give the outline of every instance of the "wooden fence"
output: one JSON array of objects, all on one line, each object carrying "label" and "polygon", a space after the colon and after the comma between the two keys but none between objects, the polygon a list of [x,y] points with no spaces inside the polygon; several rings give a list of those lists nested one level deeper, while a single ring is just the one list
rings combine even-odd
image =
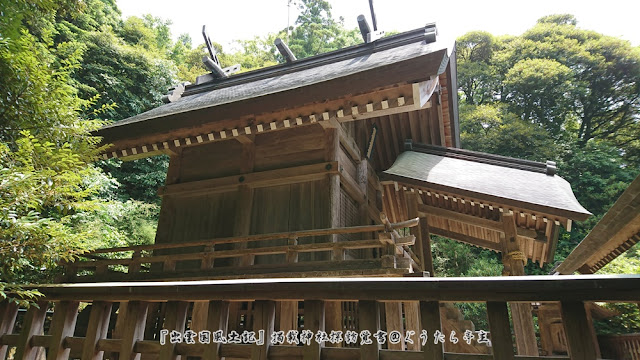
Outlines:
[{"label": "wooden fence", "polygon": [[[560,301],[571,359],[595,359],[595,345],[589,333],[584,301],[636,302],[640,297],[640,276],[618,276],[543,276],[476,278],[440,278],[418,277],[392,278],[339,278],[261,279],[161,282],[97,283],[58,284],[37,286],[45,297],[21,316],[13,303],[0,302],[0,360],[10,349],[16,359],[34,359],[45,347],[47,359],[117,359],[177,359],[180,355],[205,359],[328,359],[381,359],[385,360],[442,359],[532,359],[537,357],[514,356],[507,302]],[[357,301],[359,331],[368,330],[373,334],[381,329],[380,314],[381,304],[392,302],[414,302],[419,310],[416,314],[418,326],[429,334],[429,339],[419,351],[391,350],[375,341],[354,347],[329,347],[326,343],[311,341],[306,345],[270,344],[271,336],[278,330],[274,323],[275,308],[278,301],[302,301],[304,310],[303,328],[314,333],[333,330],[325,327],[325,310],[334,301]],[[441,329],[439,302],[487,302],[492,355],[444,353],[443,344],[432,340],[436,331]],[[187,340],[177,343],[166,342],[162,346],[158,332],[149,333],[149,327],[182,333],[187,329],[205,329],[212,332],[232,330],[228,327],[228,309],[231,304],[248,301],[253,303],[252,328],[257,334],[264,330],[265,345],[214,342],[189,344]],[[193,302],[205,302],[205,311],[196,316],[188,310]],[[82,313],[88,313],[87,321],[79,321],[79,308],[88,305]],[[159,303],[166,309],[162,314],[157,311]],[[50,319],[47,309],[54,310]],[[556,356],[543,359],[564,359]]]},{"label": "wooden fence", "polygon": [[[390,275],[400,276],[404,273],[423,270],[419,259],[410,246],[416,241],[413,235],[401,236],[396,229],[415,227],[420,223],[418,218],[394,224],[383,218],[386,224],[288,232],[200,240],[192,242],[133,246],[95,250],[82,255],[80,261],[65,264],[65,281],[70,282],[140,280],[162,279],[233,278],[250,276],[289,277],[312,276],[364,276],[369,275],[382,276],[386,271]],[[262,255],[283,255],[284,261],[273,264],[254,265],[254,257]],[[332,241],[332,236],[344,234],[376,234],[374,239]],[[322,253],[329,254],[325,257],[317,256],[326,261],[298,261],[300,254]],[[375,256],[361,257],[349,256],[349,250],[376,249]],[[303,238],[312,238],[316,240],[303,243]],[[224,263],[216,263],[222,259],[233,259]],[[273,245],[273,241],[280,241],[280,245]]]},{"label": "wooden fence", "polygon": [[640,334],[625,334],[623,335],[617,335],[599,336],[598,339],[603,356],[614,359],[629,360],[640,360]]}]

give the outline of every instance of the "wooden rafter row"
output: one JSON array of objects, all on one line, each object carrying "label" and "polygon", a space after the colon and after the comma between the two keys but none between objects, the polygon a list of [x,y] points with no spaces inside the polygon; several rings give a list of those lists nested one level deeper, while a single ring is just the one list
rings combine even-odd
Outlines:
[{"label": "wooden rafter row", "polygon": [[228,129],[222,129],[185,137],[169,139],[159,142],[121,149],[115,149],[101,154],[102,159],[135,157],[149,155],[174,150],[181,147],[224,140],[241,136],[252,135],[317,123],[324,123],[335,119],[340,123],[368,119],[421,109],[429,107],[431,103],[423,98],[430,95],[430,82],[415,83],[413,87],[414,94],[406,97],[402,96],[359,104],[320,112],[316,112],[296,117],[290,117],[257,124]]},{"label": "wooden rafter row", "polygon": [[[421,195],[426,194],[426,196],[434,196],[438,198],[442,197],[446,201],[450,200],[455,203],[458,202],[462,204],[468,204],[472,207],[478,207],[482,209],[487,208],[492,211],[496,209],[501,213],[517,214],[521,217],[531,217],[535,222],[541,215],[537,215],[533,213],[515,210],[503,207],[502,206],[471,199],[467,199],[453,195],[430,190],[425,190],[409,186],[409,187],[393,182],[394,188],[396,192],[401,190],[406,191],[417,192]],[[560,219],[550,219],[543,215],[541,220],[545,223],[549,223],[557,225],[561,225]],[[567,219],[565,223],[563,224],[568,231],[570,231],[572,222],[571,219]]]}]

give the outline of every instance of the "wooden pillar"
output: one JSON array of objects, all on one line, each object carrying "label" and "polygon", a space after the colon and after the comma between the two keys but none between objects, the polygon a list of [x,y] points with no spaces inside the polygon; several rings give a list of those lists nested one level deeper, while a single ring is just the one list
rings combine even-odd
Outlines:
[{"label": "wooden pillar", "polygon": [[122,326],[121,345],[119,357],[120,360],[140,360],[140,354],[135,352],[134,349],[136,342],[144,339],[144,332],[148,308],[148,303],[137,301],[130,301],[127,305],[126,315]]},{"label": "wooden pillar", "polygon": [[[4,301],[0,303],[0,339],[4,335],[12,333],[15,323],[18,311],[18,305],[14,303],[10,303],[9,301]],[[0,359],[5,359],[8,349],[7,345],[0,344]]]},{"label": "wooden pillar", "polygon": [[43,333],[43,328],[48,302],[37,302],[38,307],[32,305],[28,310],[25,317],[21,332],[18,338],[14,359],[29,360],[36,360],[38,351],[37,347],[33,347],[31,341],[34,335],[39,335]]},{"label": "wooden pillar", "polygon": [[193,301],[193,307],[191,315],[191,322],[190,329],[196,332],[204,330],[211,330],[207,328],[207,321],[209,305],[209,301]]},{"label": "wooden pillar", "polygon": [[[183,333],[185,330],[187,311],[189,304],[188,302],[178,301],[169,301],[166,306],[166,309],[163,328],[170,332],[174,330]],[[176,344],[172,344],[169,340],[165,344],[160,347],[159,360],[179,360],[180,358],[176,353]]]},{"label": "wooden pillar", "polygon": [[88,326],[82,350],[82,360],[101,360],[103,357],[103,351],[98,351],[97,347],[99,340],[106,338],[109,324],[112,307],[112,303],[106,302],[94,302],[91,306],[91,311],[89,319]]},{"label": "wooden pillar", "polygon": [[438,301],[420,301],[420,312],[422,327],[422,329],[426,330],[429,338],[423,347],[424,359],[427,360],[444,360],[444,343],[434,344],[434,334],[437,330],[442,331],[440,311],[440,306]]},{"label": "wooden pillar", "polygon": [[[596,356],[597,358],[601,358],[601,354],[597,336],[593,322],[592,314],[591,311],[592,307],[590,306],[586,306],[586,312],[587,320],[589,327],[589,332],[594,344],[595,344]],[[590,303],[590,305],[595,305],[594,303]]]},{"label": "wooden pillar", "polygon": [[271,335],[274,331],[275,311],[275,301],[257,300],[254,303],[254,309],[253,330],[258,338],[259,334],[259,330],[264,330],[264,344],[260,345],[256,344],[252,345],[251,360],[267,360],[270,345]]},{"label": "wooden pillar", "polygon": [[298,301],[280,301],[279,330],[284,332],[286,334],[290,330],[298,330]]},{"label": "wooden pillar", "polygon": [[561,313],[567,341],[569,355],[572,360],[593,360],[597,359],[597,345],[594,343],[586,313],[584,303],[580,301],[572,301],[570,302],[561,302]]},{"label": "wooden pillar", "polygon": [[[530,303],[512,303],[510,304],[517,349],[519,355],[539,356]],[[503,213],[502,218],[505,236],[503,240],[503,247],[502,258],[506,274],[513,276],[525,276],[524,265],[526,260],[517,240],[517,230],[514,214]]]},{"label": "wooden pillar", "polygon": [[[391,331],[398,331],[404,335],[402,307],[402,302],[385,302],[385,316],[387,333],[391,333]],[[388,343],[388,348],[391,350],[404,350],[404,336],[403,336],[401,341],[396,344]]]},{"label": "wooden pillar", "polygon": [[511,332],[507,307],[505,302],[487,302],[487,308],[493,352],[493,358],[496,360],[514,360],[515,358],[513,348]]},{"label": "wooden pillar", "polygon": [[[358,315],[360,331],[369,330],[373,334],[380,329],[380,319],[378,305],[376,301],[372,300],[362,300],[358,302]],[[371,337],[373,343],[360,345],[360,360],[378,360],[380,357],[380,346],[375,338]]]},{"label": "wooden pillar", "polygon": [[[339,331],[344,331],[343,326],[343,315],[342,310],[343,302],[339,301],[324,301],[325,321],[326,330],[329,334],[332,330]],[[324,344],[324,346],[329,347],[342,347],[342,344],[333,344],[329,342]],[[306,310],[305,313],[306,316]]]},{"label": "wooden pillar", "polygon": [[[304,324],[305,330],[310,330],[315,334],[319,331],[325,331],[325,311],[324,302],[320,300],[306,300],[304,303]],[[317,342],[313,339],[309,345],[304,345],[303,354],[303,360],[320,360],[321,356],[321,350],[324,345]]]},{"label": "wooden pillar", "polygon": [[70,350],[69,348],[65,348],[64,343],[66,336],[73,336],[78,313],[79,301],[63,301],[61,302],[57,302],[54,306],[54,313],[51,325],[50,333],[51,337],[47,354],[47,360],[65,359],[69,359]]},{"label": "wooden pillar", "polygon": [[[431,248],[429,226],[427,216],[420,218],[420,222],[419,226],[410,229],[412,235],[414,235],[416,239],[416,252],[421,262],[422,270],[429,272],[430,276],[435,276]],[[418,208],[418,193],[407,191],[405,195],[407,205],[408,215],[409,218],[414,218],[419,217]]]},{"label": "wooden pillar", "polygon": [[420,351],[421,345],[419,336],[421,332],[420,317],[419,306],[419,302],[415,301],[408,302],[403,302],[406,325],[406,331],[414,331],[413,340],[413,344],[407,342],[407,349],[411,351]]},{"label": "wooden pillar", "polygon": [[[229,303],[222,301],[210,301],[208,304],[207,316],[206,329],[212,332],[212,333],[221,329],[223,334],[227,334],[229,313]],[[201,359],[204,360],[221,360],[222,358],[220,353],[221,347],[221,343],[215,343],[212,341],[207,346]]]}]

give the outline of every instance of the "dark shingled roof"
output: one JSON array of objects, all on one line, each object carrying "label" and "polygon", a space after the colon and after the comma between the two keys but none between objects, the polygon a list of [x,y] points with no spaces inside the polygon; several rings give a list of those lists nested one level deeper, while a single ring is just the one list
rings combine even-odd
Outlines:
[{"label": "dark shingled roof", "polygon": [[383,179],[440,190],[523,208],[577,220],[584,220],[592,214],[581,206],[575,197],[569,183],[558,176],[552,175],[553,171],[547,171],[547,164],[463,150],[417,144],[413,144],[410,151],[403,152],[391,167],[382,174]]},{"label": "dark shingled roof", "polygon": [[596,272],[640,241],[640,176],[638,176],[591,231],[558,267],[555,271],[564,274],[571,274],[575,271],[588,274]]},{"label": "dark shingled roof", "polygon": [[[141,114],[117,122],[102,128],[107,129],[206,108],[210,108],[230,103],[299,88],[342,77],[422,56],[448,48],[439,41],[428,43],[424,40],[428,28],[421,28],[379,40],[296,61],[237,75],[202,84],[187,86],[182,98],[174,102],[163,105]],[[447,65],[448,57],[446,51],[441,61],[441,73]]]}]

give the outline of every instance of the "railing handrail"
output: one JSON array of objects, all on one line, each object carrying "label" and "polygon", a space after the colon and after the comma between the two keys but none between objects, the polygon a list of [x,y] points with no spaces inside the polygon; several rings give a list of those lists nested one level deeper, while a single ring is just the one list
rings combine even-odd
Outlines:
[{"label": "railing handrail", "polygon": [[[317,236],[373,232],[382,231],[387,231],[387,226],[383,224],[378,225],[372,225],[332,228],[307,230],[240,236],[207,239],[183,243],[140,245],[102,249],[98,249],[90,251],[85,254],[111,253],[116,252],[153,250],[183,248],[217,244],[224,244],[259,241],[281,239],[286,239]],[[391,229],[397,229],[414,227],[419,224],[419,217],[405,221],[391,224]]]},{"label": "railing handrail", "polygon": [[382,277],[360,278],[297,278],[251,279],[161,282],[126,282],[34,285],[26,288],[37,288],[49,300],[91,300],[119,301],[136,300],[150,301],[167,300],[220,300],[237,301],[261,299],[282,300],[318,299],[327,300],[430,301],[458,301],[465,302],[488,301],[624,301],[637,302],[640,297],[640,275],[599,275],[553,276],[533,276],[440,278],[420,277],[386,278]]}]

